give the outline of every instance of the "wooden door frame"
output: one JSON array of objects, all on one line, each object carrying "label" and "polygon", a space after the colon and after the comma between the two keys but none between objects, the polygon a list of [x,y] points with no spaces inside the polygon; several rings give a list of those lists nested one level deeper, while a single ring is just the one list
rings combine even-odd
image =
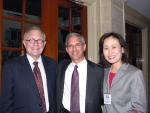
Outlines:
[{"label": "wooden door frame", "polygon": [[46,45],[44,52],[44,56],[45,55],[49,57],[51,57],[57,61],[58,55],[58,39],[57,41],[58,33],[58,7],[57,9],[58,1],[56,0],[52,0],[54,1],[48,0],[42,0],[41,3],[42,4],[41,7],[42,5],[41,11],[42,9],[41,14],[41,27],[45,33],[47,38],[46,39],[47,44]]},{"label": "wooden door frame", "polygon": [[[58,57],[58,9],[59,5],[61,5],[62,4],[68,6],[66,5],[70,4],[70,1],[68,0],[52,0],[54,1],[46,0],[42,0],[41,3],[42,3],[41,14],[42,12],[41,17],[41,27],[46,34],[47,38],[46,40],[48,44],[47,44],[45,49],[44,51],[44,55],[49,56],[47,57],[51,57],[57,61]],[[85,27],[81,29],[82,34],[85,38],[87,42],[87,8],[86,6],[83,6],[83,9],[81,13],[82,17],[83,18],[83,17],[85,18],[80,21],[83,23],[81,24]],[[86,13],[84,13],[85,11]]]}]

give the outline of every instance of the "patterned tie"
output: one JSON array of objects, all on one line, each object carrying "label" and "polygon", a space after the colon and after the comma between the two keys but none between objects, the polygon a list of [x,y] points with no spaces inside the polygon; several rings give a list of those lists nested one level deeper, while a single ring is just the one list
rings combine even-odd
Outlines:
[{"label": "patterned tie", "polygon": [[33,63],[35,66],[33,70],[34,74],[37,87],[38,88],[41,100],[42,109],[42,113],[46,113],[46,108],[45,99],[44,92],[42,79],[40,70],[38,66],[38,62],[34,61],[36,62]]},{"label": "patterned tie", "polygon": [[77,70],[78,66],[76,64],[72,75],[71,86],[71,97],[70,108],[70,112],[73,113],[80,113],[80,109],[79,96],[79,75]]}]

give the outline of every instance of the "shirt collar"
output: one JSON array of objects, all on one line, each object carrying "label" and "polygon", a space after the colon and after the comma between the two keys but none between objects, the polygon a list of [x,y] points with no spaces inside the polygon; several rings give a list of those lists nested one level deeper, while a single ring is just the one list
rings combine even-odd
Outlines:
[{"label": "shirt collar", "polygon": [[77,66],[79,67],[87,63],[87,60],[84,58],[82,61],[77,64],[73,62],[72,61],[72,66],[78,65]]},{"label": "shirt collar", "polygon": [[[28,54],[27,53],[27,57],[31,66],[33,63],[34,61],[35,63],[35,60]],[[43,62],[42,61],[41,55],[36,61],[38,62],[39,63]]]}]

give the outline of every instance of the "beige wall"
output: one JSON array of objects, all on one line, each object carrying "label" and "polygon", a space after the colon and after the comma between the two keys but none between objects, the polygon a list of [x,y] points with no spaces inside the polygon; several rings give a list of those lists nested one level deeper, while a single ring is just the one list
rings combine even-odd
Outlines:
[{"label": "beige wall", "polygon": [[124,35],[124,2],[121,0],[83,0],[87,6],[88,10],[88,58],[93,61],[97,63],[98,61],[99,63],[99,55],[98,50],[99,52],[98,44],[100,37],[103,33],[114,31],[114,32],[118,32],[123,35]]}]

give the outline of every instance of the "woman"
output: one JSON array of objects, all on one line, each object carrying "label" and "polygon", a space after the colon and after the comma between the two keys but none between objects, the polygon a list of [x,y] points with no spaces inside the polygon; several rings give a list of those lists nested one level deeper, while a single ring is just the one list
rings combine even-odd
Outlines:
[{"label": "woman", "polygon": [[105,70],[104,85],[103,89],[104,97],[104,104],[103,113],[146,113],[147,111],[146,93],[145,88],[145,84],[142,72],[141,70],[128,63],[127,45],[121,35],[116,33],[110,32],[112,33],[105,33],[100,39],[99,45],[100,51],[100,56],[101,64],[105,66]]}]

